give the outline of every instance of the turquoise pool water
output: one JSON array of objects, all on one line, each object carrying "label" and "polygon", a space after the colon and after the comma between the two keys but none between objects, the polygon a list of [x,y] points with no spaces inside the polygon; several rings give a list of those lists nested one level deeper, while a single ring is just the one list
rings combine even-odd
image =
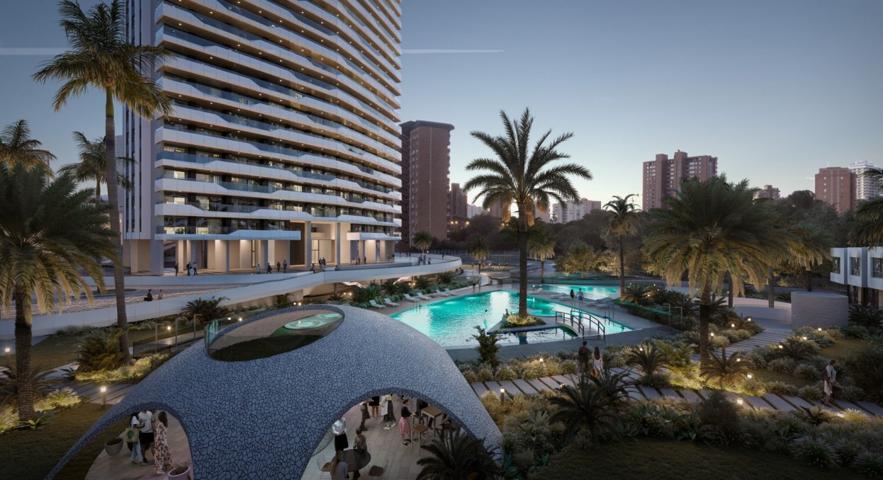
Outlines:
[{"label": "turquoise pool water", "polygon": [[[429,304],[421,305],[393,314],[393,318],[406,324],[426,335],[444,347],[471,346],[477,344],[471,336],[476,333],[475,326],[490,328],[501,320],[506,311],[517,312],[519,293],[502,290],[458,297]],[[528,297],[528,310],[532,315],[543,316],[554,316],[556,311],[570,313],[571,307],[534,297]],[[575,336],[573,332],[565,328],[557,328],[539,332],[531,332],[527,334],[527,343],[569,339]],[[606,334],[617,333],[630,330],[629,328],[611,321],[606,321]],[[500,344],[519,344],[519,339],[513,335],[503,335]]]},{"label": "turquoise pool water", "polygon": [[577,294],[582,291],[585,299],[590,300],[597,300],[608,297],[615,298],[619,298],[619,286],[586,285],[576,284],[538,284],[529,286],[533,289],[539,288],[547,292],[569,295],[571,289]]}]

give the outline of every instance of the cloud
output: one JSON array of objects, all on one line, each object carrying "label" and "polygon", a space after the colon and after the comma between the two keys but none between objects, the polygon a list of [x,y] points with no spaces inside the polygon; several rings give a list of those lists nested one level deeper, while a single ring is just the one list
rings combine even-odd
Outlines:
[{"label": "cloud", "polygon": [[64,52],[66,48],[58,47],[0,47],[0,56],[50,56],[59,54]]},{"label": "cloud", "polygon": [[444,54],[495,54],[505,52],[501,49],[402,49],[402,55],[421,55]]}]

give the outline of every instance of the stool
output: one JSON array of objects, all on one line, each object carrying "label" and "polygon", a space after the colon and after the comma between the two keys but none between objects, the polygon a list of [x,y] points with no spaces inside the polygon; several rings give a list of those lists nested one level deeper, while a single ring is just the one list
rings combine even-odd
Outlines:
[{"label": "stool", "polygon": [[422,445],[422,441],[423,435],[428,429],[429,428],[425,425],[423,424],[419,424],[414,427],[414,431],[418,434],[418,441],[420,445]]},{"label": "stool", "polygon": [[369,477],[378,477],[383,475],[384,473],[384,469],[379,466],[375,465],[371,467],[370,468],[368,474]]}]

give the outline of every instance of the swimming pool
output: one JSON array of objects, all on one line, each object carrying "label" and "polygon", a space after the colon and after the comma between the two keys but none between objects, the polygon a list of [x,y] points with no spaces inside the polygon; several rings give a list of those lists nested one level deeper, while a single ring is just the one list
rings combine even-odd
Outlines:
[{"label": "swimming pool", "polygon": [[590,300],[598,300],[604,298],[619,298],[619,288],[615,286],[572,284],[536,284],[529,287],[535,289],[539,288],[547,292],[569,295],[572,289],[577,295],[582,290],[585,299]]},{"label": "swimming pool", "polygon": [[[475,326],[480,326],[487,329],[498,323],[506,311],[517,312],[519,294],[515,292],[500,290],[469,295],[417,306],[391,315],[391,317],[408,325],[426,335],[444,347],[467,346],[477,345],[472,335],[476,333]],[[528,309],[530,314],[540,316],[554,316],[556,312],[571,313],[571,307],[534,297],[528,296]],[[565,328],[557,328],[539,332],[529,332],[526,337],[527,343],[560,340],[574,337],[575,333]],[[606,334],[624,332],[632,329],[611,321],[605,321]],[[500,345],[519,344],[519,339],[513,334],[502,335]]]}]

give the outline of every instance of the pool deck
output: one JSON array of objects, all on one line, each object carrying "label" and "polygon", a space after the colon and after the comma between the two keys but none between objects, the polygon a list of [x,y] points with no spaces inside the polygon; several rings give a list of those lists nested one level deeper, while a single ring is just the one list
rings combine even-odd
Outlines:
[{"label": "pool deck", "polygon": [[[613,321],[632,329],[631,331],[607,335],[605,340],[594,336],[590,336],[568,340],[519,345],[501,345],[498,357],[503,360],[534,355],[541,353],[556,353],[560,351],[577,351],[583,340],[587,340],[589,346],[612,346],[636,344],[650,338],[669,336],[678,333],[675,329],[632,315],[617,307],[613,307]],[[455,295],[447,296],[437,296],[427,300],[416,302],[401,301],[399,307],[389,307],[377,310],[387,315],[391,315],[421,305],[427,305],[469,295],[500,290],[516,290],[517,286],[513,284],[488,286],[473,290],[472,286],[450,291]],[[566,301],[555,298],[548,292],[529,291],[530,295],[598,315],[604,315],[606,311],[597,309],[577,301]],[[454,361],[466,361],[477,360],[479,356],[474,346],[445,348]]]}]

